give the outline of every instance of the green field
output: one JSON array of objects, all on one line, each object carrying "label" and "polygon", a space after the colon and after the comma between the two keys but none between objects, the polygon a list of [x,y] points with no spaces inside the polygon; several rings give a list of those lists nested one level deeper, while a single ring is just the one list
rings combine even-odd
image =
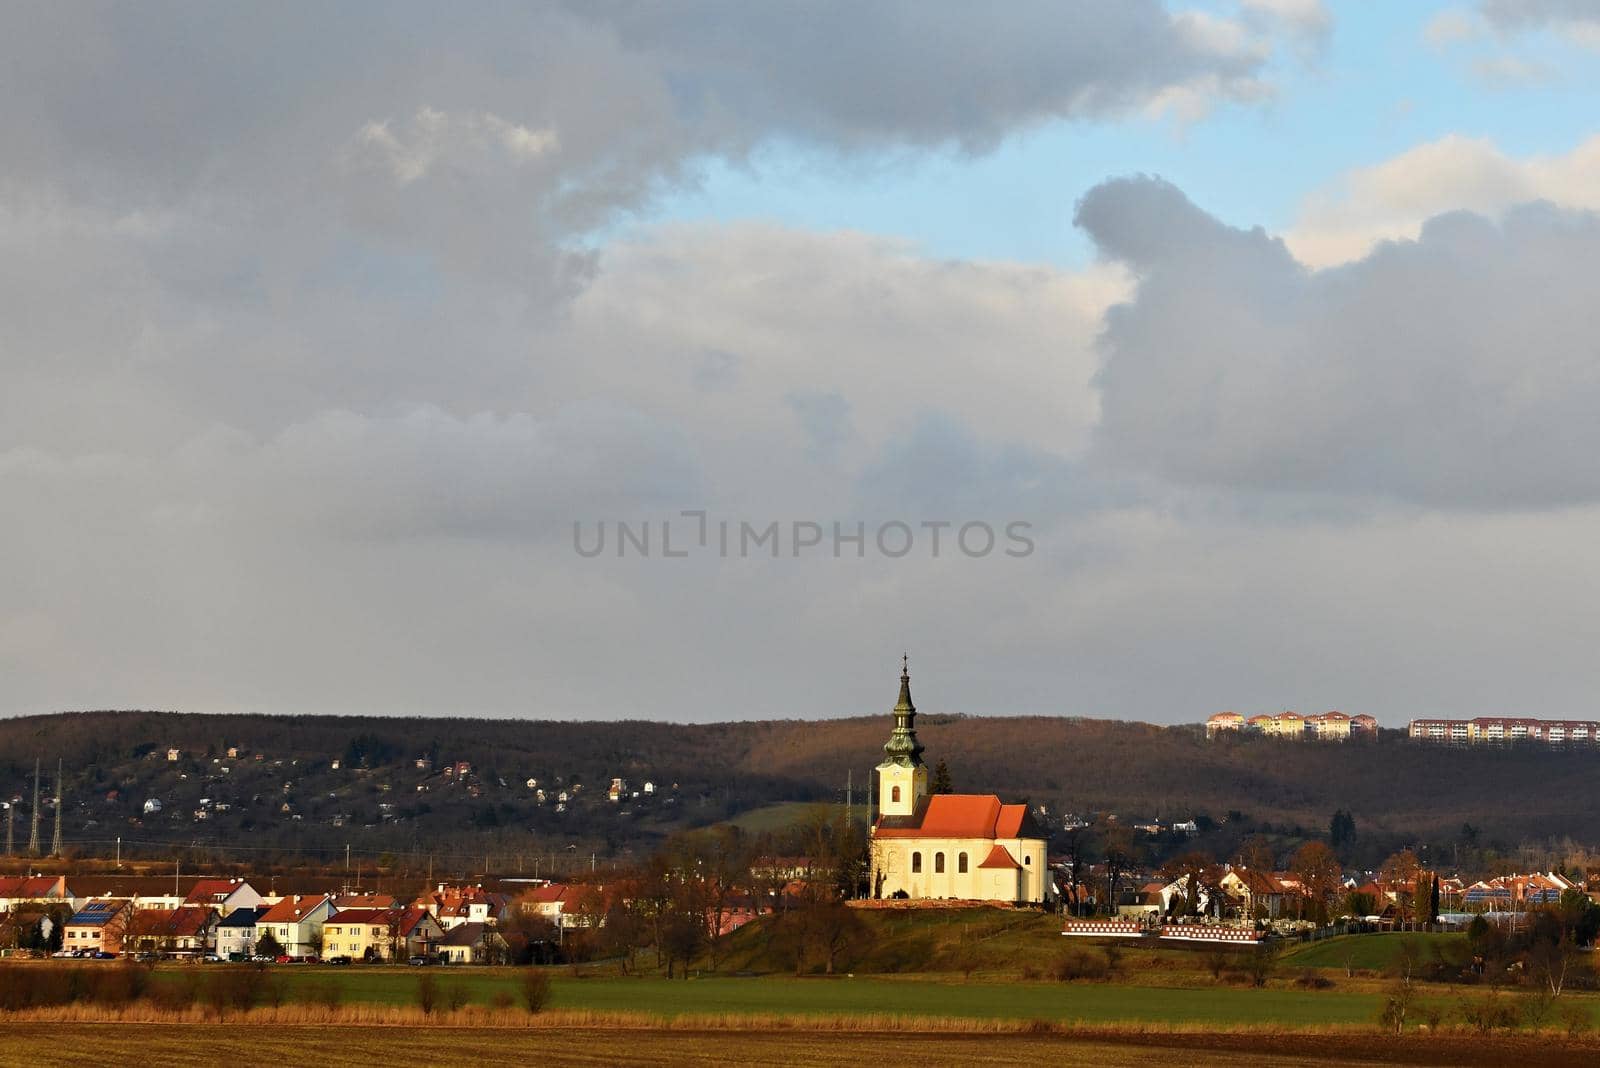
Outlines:
[{"label": "green field", "polygon": [[[549,1008],[646,1013],[668,1017],[690,1014],[764,1014],[826,1016],[878,1014],[986,1019],[1038,1019],[1097,1022],[1320,1025],[1372,1022],[1378,1010],[1378,994],[1216,986],[1184,988],[1105,984],[1015,983],[873,978],[716,977],[685,980],[610,977],[576,978],[555,971]],[[343,1001],[414,1005],[421,969],[288,966],[278,969],[288,1001],[319,1001],[328,985],[338,986]],[[450,988],[459,985],[468,1004],[490,1005],[498,993],[516,998],[518,971],[508,969],[430,970],[446,1001]],[[181,981],[182,970],[163,971],[162,981]]]},{"label": "green field", "polygon": [[[819,818],[834,819],[844,814],[847,807],[841,804],[822,802],[781,802],[748,810],[726,820],[725,824],[735,826],[747,833],[779,832],[789,830],[800,824]],[[868,809],[859,803],[854,810],[858,821],[866,817]]]},{"label": "green field", "polygon": [[1342,936],[1296,947],[1283,955],[1282,962],[1285,966],[1325,968],[1350,968],[1375,971],[1383,971],[1392,965],[1399,956],[1404,946],[1409,945],[1416,949],[1419,960],[1427,960],[1440,951],[1461,950],[1467,945],[1463,934],[1405,932]]}]

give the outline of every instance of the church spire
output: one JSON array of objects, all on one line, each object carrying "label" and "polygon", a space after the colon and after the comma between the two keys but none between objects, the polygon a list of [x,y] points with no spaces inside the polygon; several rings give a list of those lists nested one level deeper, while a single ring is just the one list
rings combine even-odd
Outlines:
[{"label": "church spire", "polygon": [[925,748],[917,741],[914,725],[916,710],[911,698],[908,662],[908,655],[903,655],[899,697],[893,712],[895,724],[889,740],[883,747],[887,756],[885,763],[908,767],[922,767],[921,756]]}]

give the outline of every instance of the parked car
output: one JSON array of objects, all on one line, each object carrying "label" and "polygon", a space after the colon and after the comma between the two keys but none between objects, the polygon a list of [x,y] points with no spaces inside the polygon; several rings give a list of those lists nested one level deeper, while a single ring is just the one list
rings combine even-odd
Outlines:
[{"label": "parked car", "polygon": [[408,960],[408,965],[413,966],[426,966],[436,964],[436,958],[423,955],[413,955]]},{"label": "parked car", "polygon": [[250,957],[249,960],[256,963],[275,963],[277,959],[270,955],[258,954]]},{"label": "parked car", "polygon": [[219,963],[223,961],[223,957],[215,953],[209,953],[204,955],[200,958],[203,962],[210,963]]},{"label": "parked car", "polygon": [[116,959],[118,955],[115,953],[105,951],[97,951],[92,954],[93,959],[102,960],[111,960]]},{"label": "parked car", "polygon": [[324,962],[330,965],[348,965],[352,963],[352,958],[347,955],[342,955],[329,958]]}]

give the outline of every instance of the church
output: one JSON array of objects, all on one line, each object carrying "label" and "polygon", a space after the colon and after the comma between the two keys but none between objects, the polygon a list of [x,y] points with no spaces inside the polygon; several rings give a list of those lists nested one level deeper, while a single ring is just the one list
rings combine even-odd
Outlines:
[{"label": "church", "polygon": [[1045,833],[1034,823],[1025,804],[1005,804],[993,794],[929,794],[928,772],[915,731],[916,710],[911,698],[908,662],[903,662],[899,699],[893,711],[895,726],[884,748],[886,758],[876,767],[877,811],[871,833],[871,885],[874,898],[946,899],[1043,903],[1049,891]]}]

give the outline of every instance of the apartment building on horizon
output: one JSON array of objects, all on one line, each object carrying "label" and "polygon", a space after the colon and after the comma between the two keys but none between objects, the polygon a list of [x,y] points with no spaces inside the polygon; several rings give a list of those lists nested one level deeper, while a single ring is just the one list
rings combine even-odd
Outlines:
[{"label": "apartment building on horizon", "polygon": [[1297,739],[1308,738],[1319,740],[1347,740],[1353,737],[1377,737],[1378,723],[1374,716],[1363,714],[1352,716],[1335,710],[1320,714],[1304,715],[1291,711],[1246,717],[1240,712],[1226,711],[1211,715],[1206,722],[1206,734],[1209,739],[1230,731],[1247,731],[1271,736]]},{"label": "apartment building on horizon", "polygon": [[1444,719],[1415,719],[1410,721],[1408,735],[1411,739],[1436,743],[1461,745],[1485,743],[1498,744],[1532,741],[1550,745],[1592,745],[1600,743],[1600,721],[1550,720],[1520,717],[1480,717],[1468,720]]}]

